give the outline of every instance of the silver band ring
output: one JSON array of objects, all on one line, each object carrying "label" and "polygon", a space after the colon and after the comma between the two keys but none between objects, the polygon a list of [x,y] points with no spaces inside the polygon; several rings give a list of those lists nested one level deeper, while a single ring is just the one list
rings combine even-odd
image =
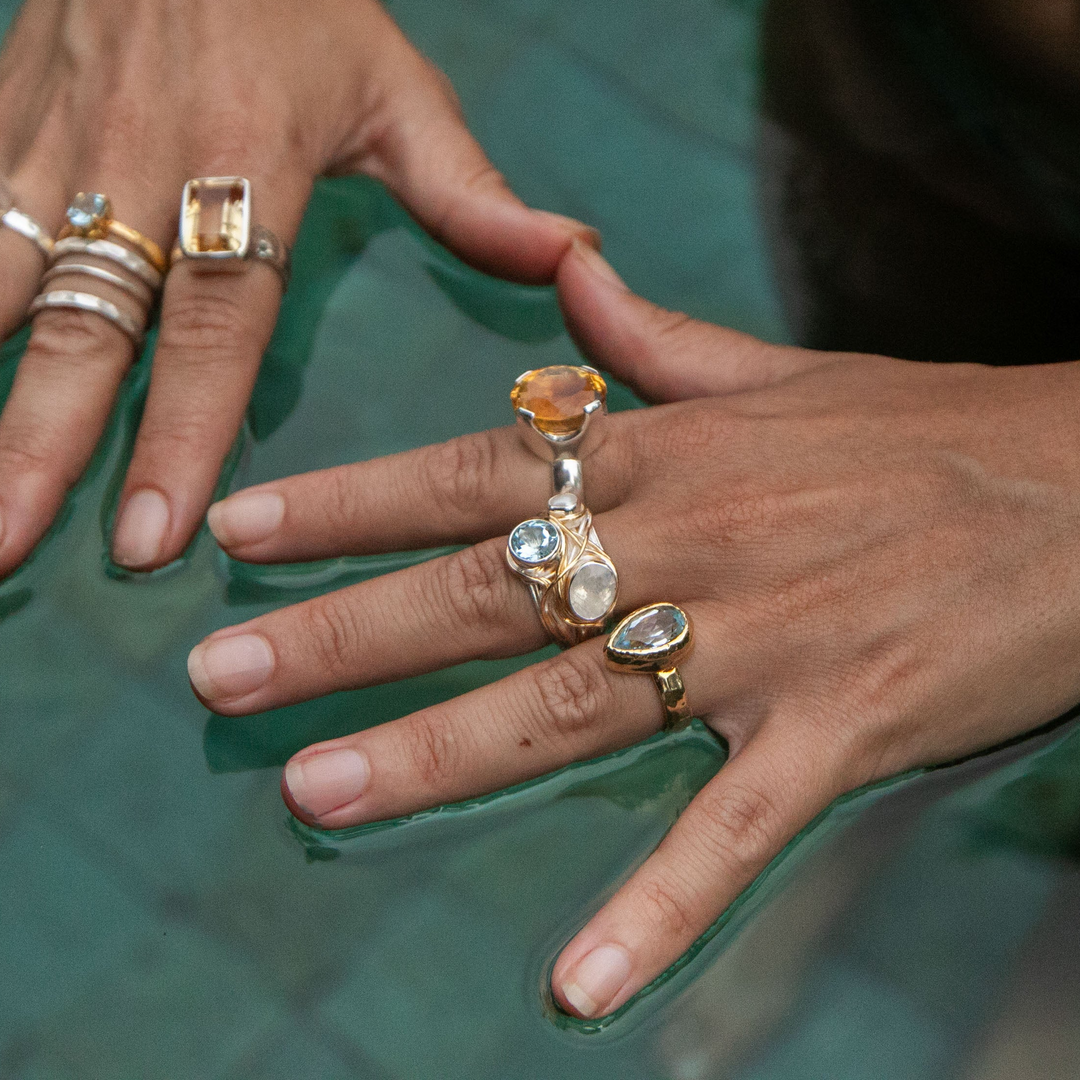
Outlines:
[{"label": "silver band ring", "polygon": [[126,292],[141,303],[148,305],[152,303],[154,298],[152,290],[144,282],[135,282],[97,266],[86,263],[72,262],[63,262],[52,266],[42,277],[43,285],[58,277],[69,275],[85,275],[105,282]]},{"label": "silver band ring", "polygon": [[28,312],[32,316],[45,309],[53,308],[82,310],[102,316],[119,328],[133,341],[137,350],[141,348],[144,338],[144,328],[133,318],[114,304],[94,294],[67,290],[58,290],[40,294],[32,301]]},{"label": "silver band ring", "polygon": [[278,274],[284,287],[288,286],[291,270],[289,247],[272,231],[253,222],[251,183],[247,178],[234,176],[193,178],[186,183],[182,192],[179,235],[171,254],[171,265],[186,259],[202,272],[240,271],[251,260],[263,261]]},{"label": "silver band ring", "polygon": [[11,206],[0,218],[0,223],[34,243],[46,259],[50,259],[54,246],[54,242],[40,224],[24,212]]},{"label": "silver band ring", "polygon": [[60,239],[53,245],[52,256],[54,261],[68,254],[90,255],[115,262],[144,282],[152,291],[157,292],[162,285],[163,275],[146,259],[125,247],[112,241],[101,239],[92,240],[73,236]]}]

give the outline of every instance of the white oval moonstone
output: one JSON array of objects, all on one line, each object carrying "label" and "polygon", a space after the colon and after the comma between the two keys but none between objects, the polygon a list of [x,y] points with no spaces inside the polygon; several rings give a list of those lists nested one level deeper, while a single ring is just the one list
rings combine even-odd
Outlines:
[{"label": "white oval moonstone", "polygon": [[612,568],[604,563],[586,563],[577,569],[571,580],[567,594],[569,605],[576,616],[584,621],[595,621],[604,617],[610,610],[614,603],[617,590],[617,577]]}]

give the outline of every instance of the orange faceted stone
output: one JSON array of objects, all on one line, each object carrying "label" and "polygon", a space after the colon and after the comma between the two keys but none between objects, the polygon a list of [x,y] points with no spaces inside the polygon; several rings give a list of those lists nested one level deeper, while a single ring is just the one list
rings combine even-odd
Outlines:
[{"label": "orange faceted stone", "polygon": [[584,421],[586,407],[597,400],[604,402],[606,395],[606,384],[600,375],[580,367],[560,365],[543,368],[528,372],[519,379],[511,392],[511,403],[515,410],[521,408],[533,413],[533,425],[543,433],[558,435],[571,434],[580,429]]},{"label": "orange faceted stone", "polygon": [[246,226],[247,186],[242,178],[203,178],[189,182],[186,191],[186,201],[182,211],[182,243],[187,254],[230,253],[239,252],[246,242]]}]

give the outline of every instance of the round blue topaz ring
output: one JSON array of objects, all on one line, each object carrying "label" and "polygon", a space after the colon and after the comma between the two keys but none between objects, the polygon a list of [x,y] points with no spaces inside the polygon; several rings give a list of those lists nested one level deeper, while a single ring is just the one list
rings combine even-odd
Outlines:
[{"label": "round blue topaz ring", "polygon": [[68,223],[61,231],[57,239],[77,237],[87,240],[98,240],[119,239],[135,248],[153,267],[161,276],[165,273],[168,264],[165,256],[158,244],[138,231],[114,219],[110,200],[104,194],[79,192],[65,211]]},{"label": "round blue topaz ring", "polygon": [[651,674],[656,682],[664,714],[664,731],[679,730],[687,726],[692,717],[684,684],[675,664],[688,654],[693,644],[692,625],[688,615],[678,605],[659,603],[635,610],[616,626],[605,645],[605,656],[609,665],[617,670],[631,671]]},{"label": "round blue topaz ring", "polygon": [[568,647],[601,633],[605,622],[615,608],[619,580],[615,568],[600,543],[592,524],[592,514],[575,499],[556,496],[550,500],[548,517],[529,519],[516,526],[509,536],[506,555],[508,565],[530,588],[541,622],[558,644]]}]

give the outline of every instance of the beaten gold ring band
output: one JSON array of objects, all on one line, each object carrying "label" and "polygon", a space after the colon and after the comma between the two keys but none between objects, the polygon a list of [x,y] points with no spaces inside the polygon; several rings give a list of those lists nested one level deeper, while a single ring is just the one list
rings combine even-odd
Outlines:
[{"label": "beaten gold ring band", "polygon": [[663,713],[663,730],[668,731],[680,730],[688,725],[693,716],[687,698],[686,688],[675,664],[688,654],[693,644],[692,624],[686,612],[674,604],[660,603],[640,608],[624,618],[614,629],[605,645],[605,657],[609,665],[616,670],[639,672],[652,675],[660,696]]}]

